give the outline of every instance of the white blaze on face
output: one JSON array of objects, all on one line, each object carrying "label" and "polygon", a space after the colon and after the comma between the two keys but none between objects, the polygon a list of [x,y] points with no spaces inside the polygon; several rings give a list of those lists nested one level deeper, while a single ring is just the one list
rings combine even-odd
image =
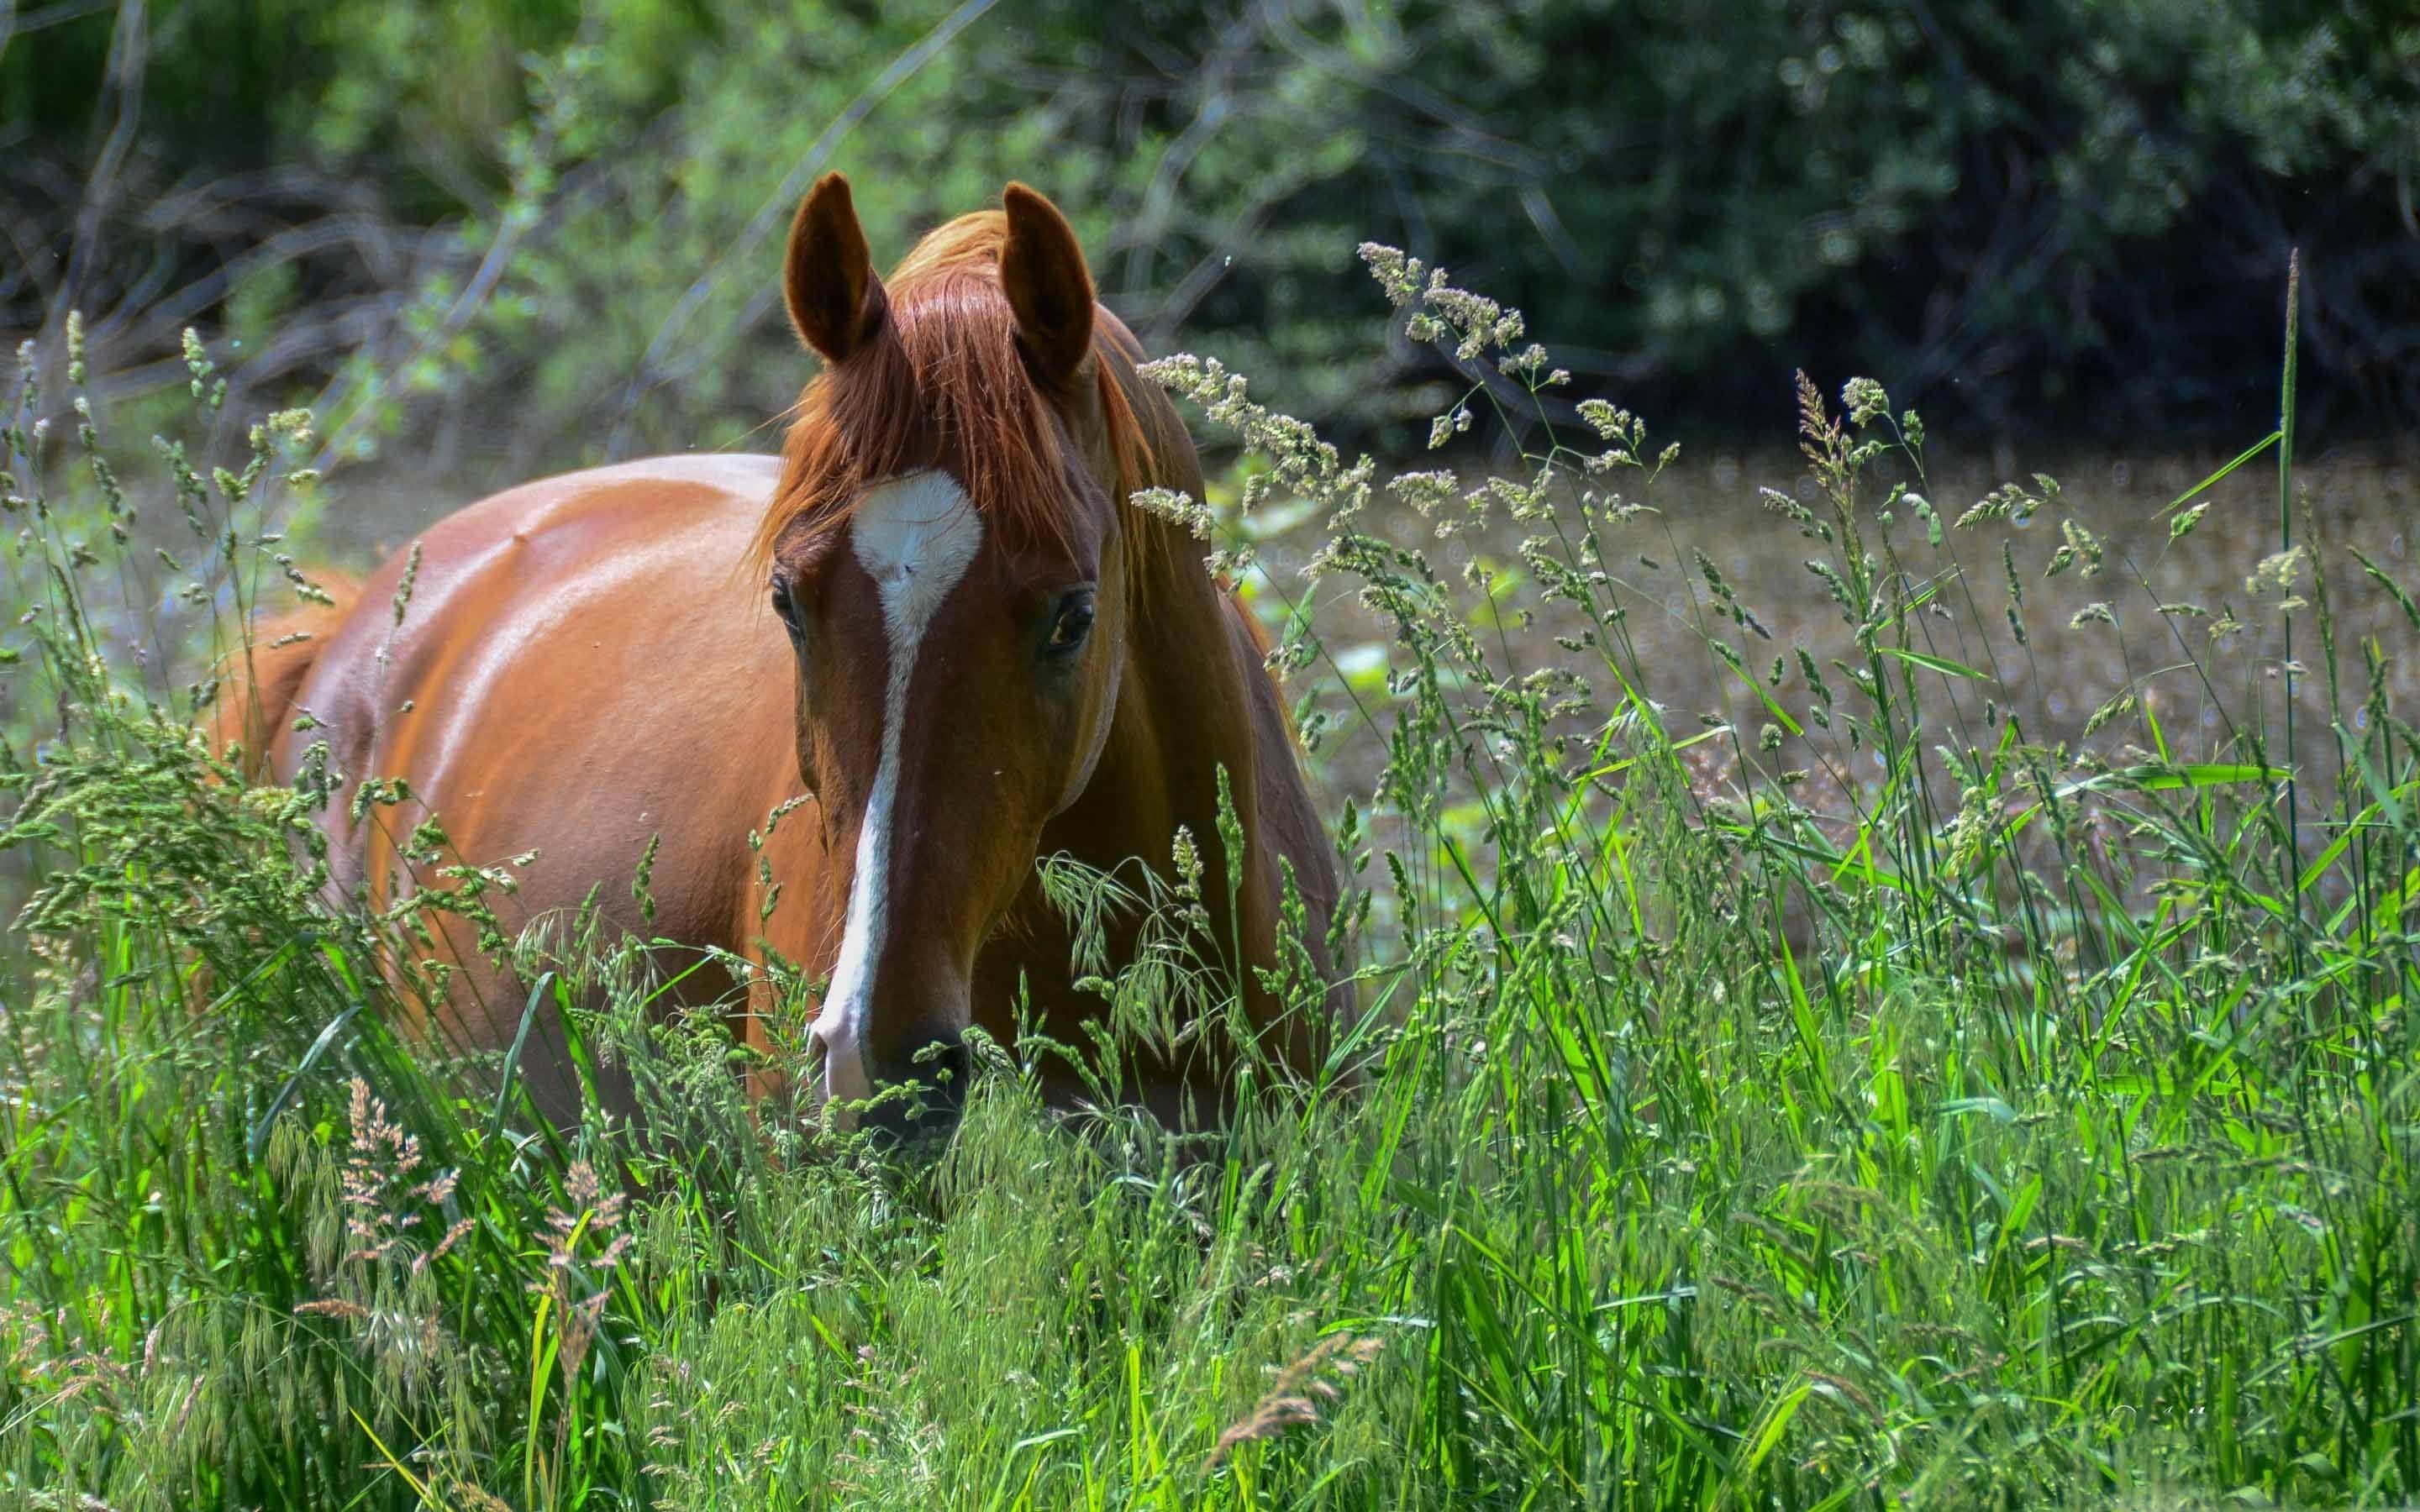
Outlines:
[{"label": "white blaze on face", "polygon": [[865,493],[849,518],[854,555],[879,590],[889,644],[888,673],[876,772],[861,826],[842,947],[814,1032],[825,1049],[825,1097],[861,1101],[872,1093],[863,1050],[874,977],[885,946],[889,920],[889,883],[904,719],[921,638],[978,552],[985,528],[959,485],[941,472],[924,471],[892,480]]}]

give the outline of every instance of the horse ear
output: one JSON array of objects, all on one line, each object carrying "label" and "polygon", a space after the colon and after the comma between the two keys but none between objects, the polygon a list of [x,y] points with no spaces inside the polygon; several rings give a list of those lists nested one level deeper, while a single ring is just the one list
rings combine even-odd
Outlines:
[{"label": "horse ear", "polygon": [[1008,232],[1000,255],[1001,284],[1014,312],[1024,348],[1042,378],[1053,385],[1068,385],[1091,351],[1095,295],[1085,261],[1072,226],[1047,198],[1021,183],[1012,182],[1002,194]]},{"label": "horse ear", "polygon": [[880,321],[883,305],[865,238],[855,212],[849,185],[843,175],[834,171],[819,179],[804,197],[793,220],[786,254],[784,293],[789,313],[800,338],[829,363],[839,363],[865,344]]}]

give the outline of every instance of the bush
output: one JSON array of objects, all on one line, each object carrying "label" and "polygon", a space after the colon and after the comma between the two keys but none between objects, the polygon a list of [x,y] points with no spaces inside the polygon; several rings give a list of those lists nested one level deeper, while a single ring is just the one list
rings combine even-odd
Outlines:
[{"label": "bush", "polygon": [[[2306,409],[2316,423],[2392,429],[2420,419],[2412,198],[2420,178],[2420,30],[2396,7],[2073,0],[2020,8],[1674,2],[1608,10],[1599,0],[1225,10],[1177,0],[1010,9],[796,4],[735,10],[648,0],[404,8],[195,4],[157,11],[132,43],[106,11],[46,26],[0,54],[24,245],[78,243],[71,292],[36,271],[0,286],[0,328],[35,329],[48,310],[133,301],[101,321],[112,384],[157,380],[182,322],[252,343],[263,403],[293,403],[355,351],[404,393],[450,388],[447,420],[414,431],[518,476],[553,463],[729,442],[791,396],[799,363],[761,269],[797,191],[824,167],[850,169],[878,255],[1022,174],[1067,206],[1101,263],[1105,291],[1156,349],[1181,340],[1243,367],[1291,373],[1304,409],[1396,454],[1457,370],[1424,347],[1362,341],[1351,239],[1376,229],[1542,313],[1580,377],[1739,427],[1787,397],[1773,377],[1819,355],[1872,372],[1948,425],[2023,438],[2247,429],[2271,402],[2261,363],[2208,356],[2263,349],[2288,247],[2308,254]],[[486,291],[477,322],[412,303],[430,279]],[[132,145],[103,171],[93,154],[123,121]],[[535,91],[514,69],[523,49],[546,61]],[[74,230],[87,207],[109,236]]]}]

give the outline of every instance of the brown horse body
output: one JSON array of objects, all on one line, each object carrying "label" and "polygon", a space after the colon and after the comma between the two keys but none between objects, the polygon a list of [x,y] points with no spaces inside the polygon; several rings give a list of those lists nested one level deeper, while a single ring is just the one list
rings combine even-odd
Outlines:
[{"label": "brown horse body", "polygon": [[[334,889],[375,909],[446,881],[407,843],[424,818],[442,825],[447,860],[493,865],[533,852],[513,893],[488,895],[506,933],[591,902],[605,925],[761,964],[769,950],[831,984],[815,1025],[828,1090],[856,1098],[911,1075],[910,1062],[974,1025],[1007,1041],[1021,987],[1032,1017],[1063,1041],[1100,1001],[1071,989],[1069,931],[1043,899],[1035,861],[1061,853],[1104,870],[1166,865],[1180,825],[1200,844],[1214,949],[1240,941],[1248,968],[1275,960],[1282,856],[1299,882],[1321,969],[1335,874],[1257,633],[1179,531],[1125,503],[1129,489],[1156,485],[1201,495],[1199,462],[1173,409],[1133,371],[1138,347],[1094,299],[1065,223],[1038,197],[1013,188],[1007,213],[967,218],[930,237],[885,289],[867,270],[845,185],[828,179],[802,207],[789,258],[790,308],[829,368],[804,399],[787,457],[664,457],[529,483],[462,510],[425,532],[400,623],[393,610],[408,557],[390,562],[262,683],[254,717],[274,774],[290,779],[320,741],[342,782],[326,819]],[[526,989],[475,945],[472,925],[436,912],[437,957],[459,968],[439,1026],[471,1047],[510,1042]],[[547,1021],[521,1066],[550,1116],[569,1118],[578,1099],[560,1025]],[[1166,1113],[1218,1096],[1219,1057],[1142,1068],[1144,1095]],[[1247,842],[1238,908],[1228,911],[1216,795],[1223,765]],[[682,999],[744,1002],[728,972],[712,965],[683,980]],[[1321,1026],[1289,1020],[1276,1048],[1306,1068]],[[351,795],[365,779],[402,779],[404,802],[356,806]],[[1280,1009],[1246,969],[1247,1011],[1265,1031]],[[650,921],[631,883],[652,843]],[[770,1051],[764,1019],[743,1011],[742,1035]],[[772,579],[773,609],[743,572],[753,562]],[[778,890],[768,913],[752,833]],[[1133,948],[1131,919],[1109,938],[1113,957]]]}]

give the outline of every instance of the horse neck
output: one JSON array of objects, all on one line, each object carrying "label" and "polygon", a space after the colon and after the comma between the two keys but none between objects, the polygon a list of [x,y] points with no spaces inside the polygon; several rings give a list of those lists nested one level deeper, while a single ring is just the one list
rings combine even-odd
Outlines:
[{"label": "horse neck", "polygon": [[[1305,902],[1308,948],[1320,973],[1334,978],[1324,939],[1337,895],[1336,877],[1279,694],[1263,665],[1264,649],[1241,610],[1211,579],[1197,542],[1178,527],[1120,501],[1127,556],[1125,662],[1109,734],[1088,788],[1044,835],[1044,854],[1064,852],[1098,869],[1124,873],[1137,861],[1171,878],[1172,838],[1180,825],[1190,833],[1199,857],[1210,949],[1235,972],[1249,1020],[1264,1034],[1279,1024],[1283,1005],[1254,968],[1277,964],[1282,857],[1292,865]],[[1202,472],[1188,434],[1166,398],[1136,382],[1125,389],[1150,444],[1154,475],[1141,482],[1203,497]],[[1246,854],[1232,903],[1219,822],[1218,773],[1224,768]],[[1314,1066],[1321,1027],[1310,1018],[1292,1014],[1271,1045],[1302,1071]],[[1112,959],[1130,958],[1132,921],[1111,928]],[[1186,1074],[1213,1077],[1221,1056],[1214,1053]]]},{"label": "horse neck", "polygon": [[[1274,934],[1277,863],[1262,825],[1262,788],[1272,733],[1262,728],[1273,702],[1250,679],[1264,677],[1242,623],[1202,563],[1198,543],[1171,524],[1121,502],[1129,553],[1126,579],[1127,655],[1109,733],[1092,782],[1047,838],[1094,866],[1112,871],[1139,858],[1165,876],[1170,872],[1172,837],[1180,825],[1190,832],[1202,864],[1202,880],[1216,943],[1224,951],[1240,939],[1248,958],[1265,962]],[[1227,907],[1225,854],[1219,832],[1218,773],[1223,766],[1247,852],[1237,918]],[[1151,482],[1202,497],[1200,465],[1180,427],[1171,445],[1154,438],[1161,475]],[[1282,730],[1276,732],[1276,748],[1286,749]]]}]

